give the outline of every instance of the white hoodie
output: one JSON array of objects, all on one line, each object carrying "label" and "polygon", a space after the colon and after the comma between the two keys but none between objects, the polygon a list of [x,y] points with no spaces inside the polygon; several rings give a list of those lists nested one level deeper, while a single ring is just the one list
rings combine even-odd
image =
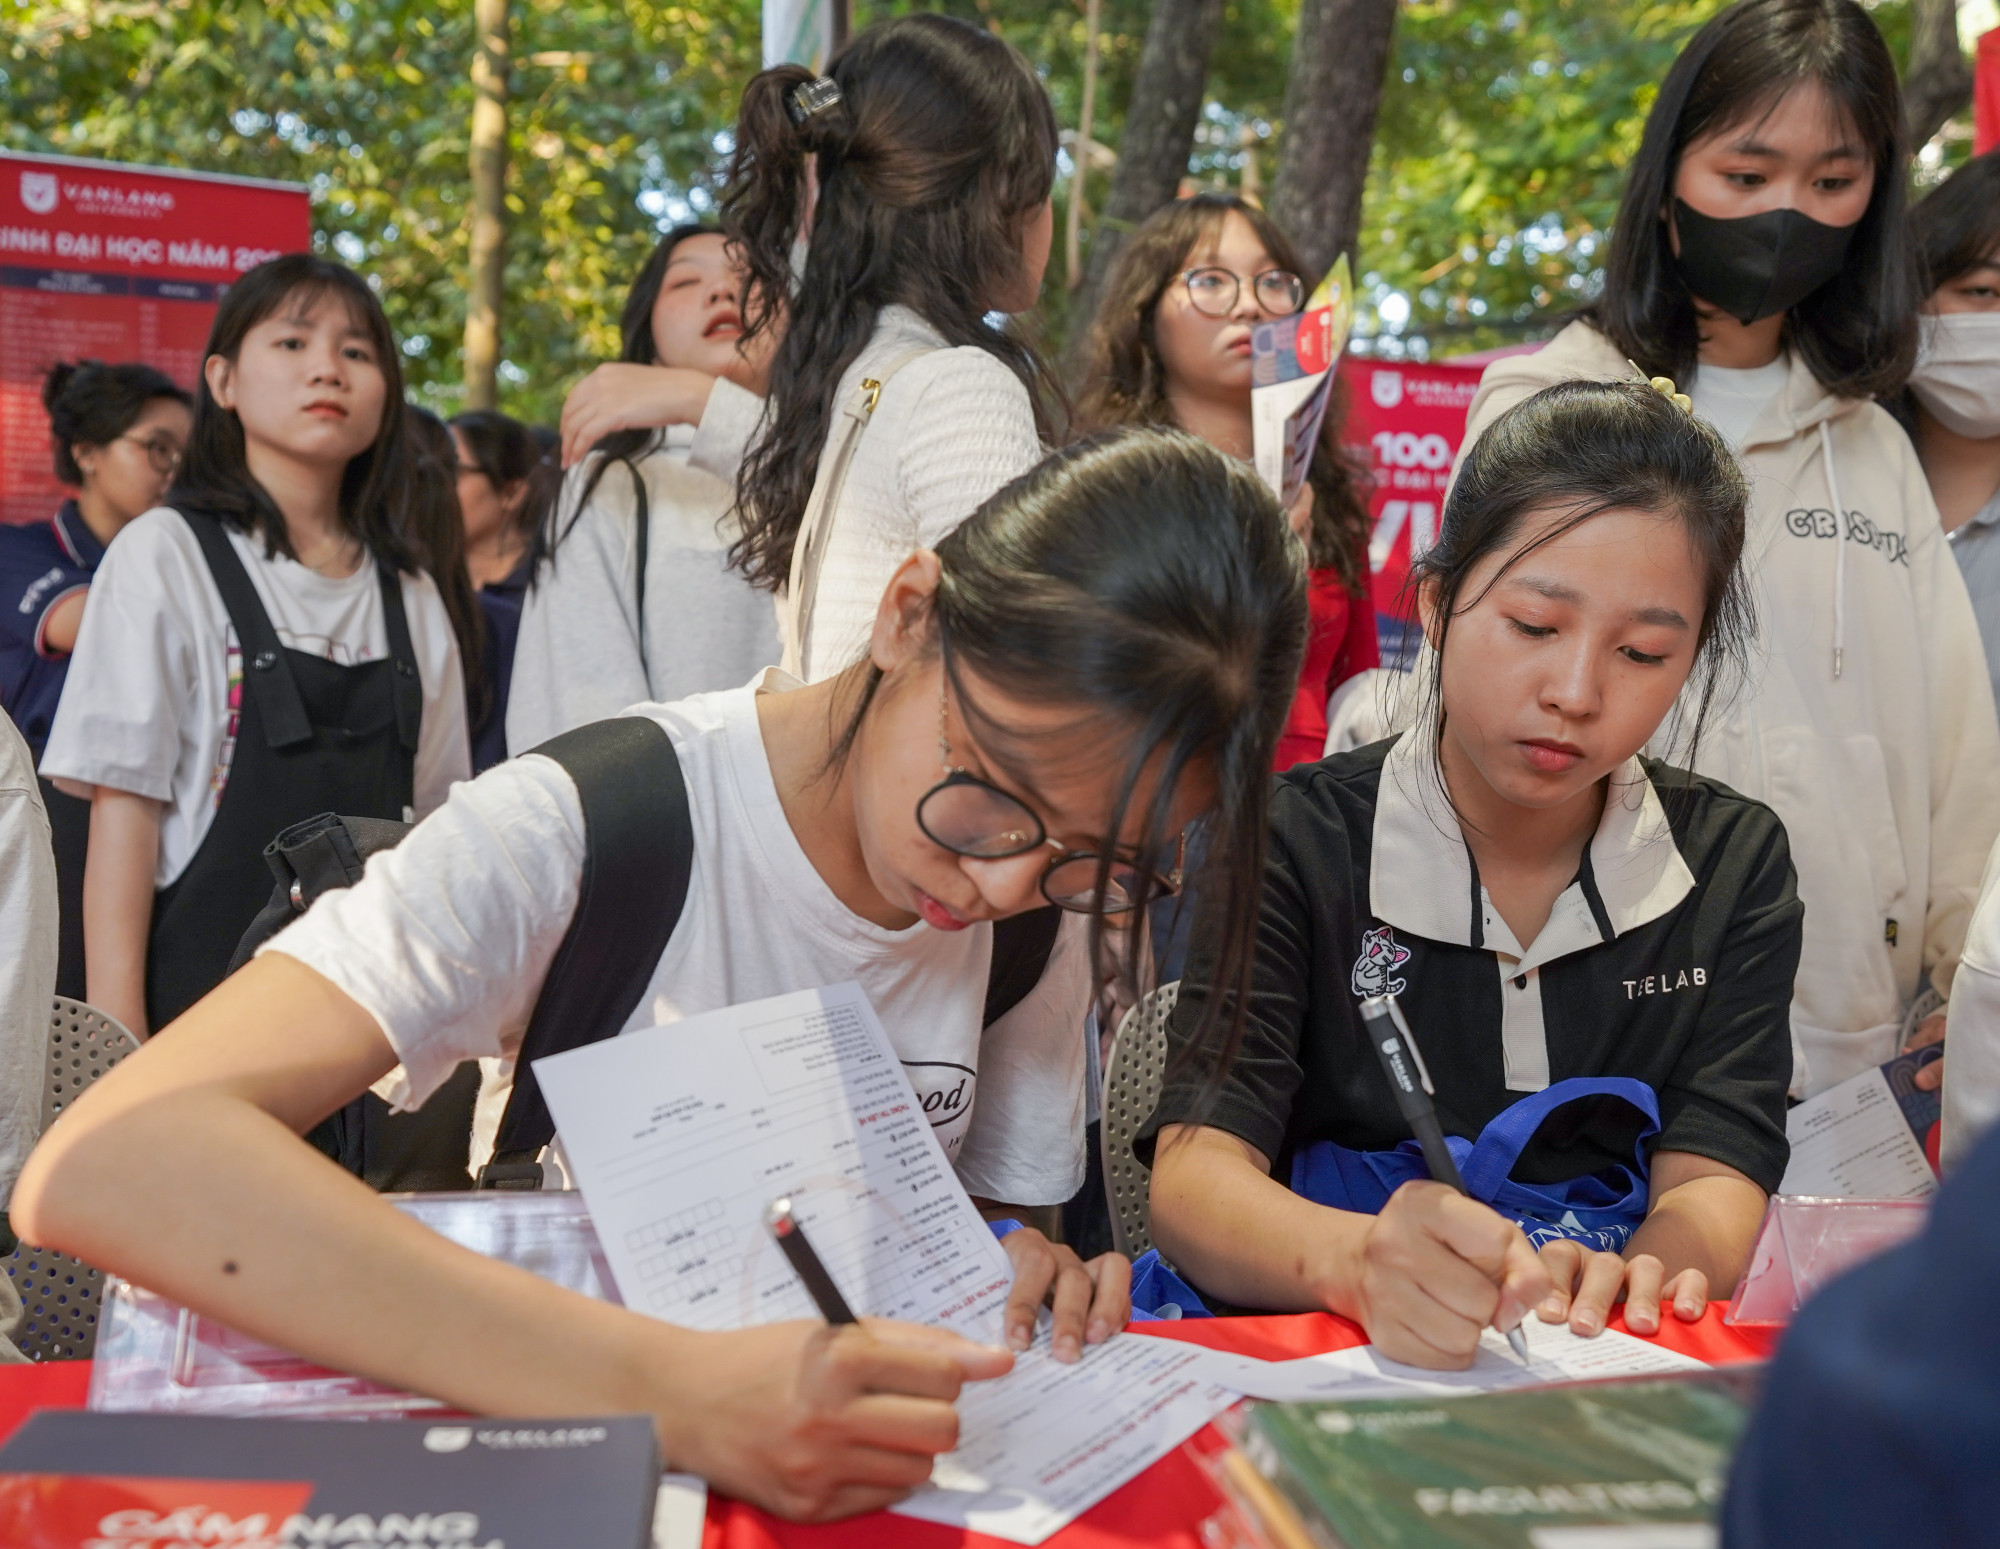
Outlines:
[{"label": "white hoodie", "polygon": [[[1804,946],[1792,1010],[1795,1050],[1804,1058],[1793,1091],[1811,1094],[1891,1057],[1901,1022],[1926,971],[1940,994],[1949,994],[1986,857],[2000,830],[2000,736],[1975,617],[1914,451],[1900,427],[1874,402],[1835,397],[1793,355],[1787,384],[1749,429],[1739,454],[1753,491],[1745,556],[1759,627],[1751,681],[1703,733],[1696,768],[1773,807],[1787,826],[1805,912]],[[1589,324],[1575,322],[1537,354],[1502,358],[1487,369],[1470,411],[1464,448],[1504,411],[1557,381],[1631,379],[1625,356]]]}]

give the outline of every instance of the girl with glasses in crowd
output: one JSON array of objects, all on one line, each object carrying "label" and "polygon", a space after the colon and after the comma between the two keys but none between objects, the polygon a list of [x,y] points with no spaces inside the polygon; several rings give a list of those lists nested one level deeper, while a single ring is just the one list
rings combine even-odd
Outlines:
[{"label": "girl with glasses in crowd", "polygon": [[[41,396],[50,421],[55,476],[76,491],[45,524],[0,525],[0,705],[14,721],[37,763],[46,746],[79,632],[86,595],[111,540],[128,524],[162,500],[186,447],[191,420],[188,395],[162,372],[141,363],[59,362],[46,375]],[[61,899],[58,993],[81,1000],[85,994],[81,893],[89,827],[89,807],[43,779],[41,785],[56,853]]]},{"label": "girl with glasses in crowd", "polygon": [[[1182,434],[1137,430],[1065,450],[999,491],[934,549],[907,555],[885,585],[863,660],[809,687],[775,672],[743,688],[630,710],[666,729],[684,777],[695,842],[686,904],[628,1027],[642,1027],[764,996],[857,979],[922,1095],[941,1062],[951,1064],[957,1114],[935,1130],[966,1188],[992,1208],[1066,1200],[1083,1176],[1083,1016],[1092,992],[1089,941],[1059,937],[1041,980],[1015,1008],[981,1032],[996,923],[1052,904],[1096,933],[1174,887],[1175,838],[1199,816],[1210,835],[1199,886],[1241,926],[1219,950],[1217,983],[1247,984],[1273,746],[1294,688],[1304,620],[1302,566],[1274,500],[1249,468]],[[418,1104],[462,1061],[510,1054],[577,905],[586,839],[575,785],[556,761],[531,751],[465,784],[349,890],[330,893],[175,1027],[91,1088],[44,1143],[15,1197],[22,1230],[285,1348],[480,1412],[588,1414],[637,1409],[655,1415],[665,1456],[738,1496],[800,1518],[838,1516],[883,1506],[923,1481],[956,1434],[951,1405],[962,1381],[1000,1374],[1008,1356],[922,1329],[789,1323],[703,1334],[578,1296],[428,1233],[290,1136],[395,1070],[398,1103]],[[1006,1319],[1013,1348],[1025,1348],[1039,1303],[1054,1297],[1054,1352],[1069,1361],[1127,1321],[1127,1264],[1114,1254],[1087,1263],[1025,1228],[1004,1238],[1017,1275]]]},{"label": "girl with glasses in crowd", "polygon": [[1792,837],[1807,931],[1792,1020],[1799,1053],[1795,1095],[1817,1092],[1890,1058],[1925,986],[1948,994],[1986,856],[2000,830],[2000,732],[1974,615],[1917,454],[1878,399],[1901,391],[1917,354],[1917,295],[1904,227],[1903,109],[1894,61],[1873,20],[1854,0],[1741,0],[1702,27],[1669,71],[1648,120],[1612,234],[1602,297],[1543,350],[1490,365],[1469,414],[1466,448],[1507,408],[1554,381],[1609,379],[1638,370],[1679,380],[1752,475],[1750,569],[1766,650],[1742,700],[1703,745],[1700,771],[1773,806]]},{"label": "girl with glasses in crowd", "polygon": [[[1251,333],[1257,324],[1298,312],[1312,286],[1288,237],[1265,213],[1235,195],[1210,192],[1182,199],[1155,212],[1125,241],[1112,268],[1090,334],[1078,399],[1078,419],[1091,426],[1126,424],[1178,425],[1242,460],[1254,456],[1251,413]],[[1369,524],[1365,486],[1339,444],[1343,400],[1335,397],[1291,522],[1309,551],[1310,631],[1298,692],[1274,761],[1280,770],[1321,757],[1327,743],[1329,702],[1344,684],[1378,665],[1378,645],[1366,554]]]},{"label": "girl with glasses in crowd", "polygon": [[[1221,902],[1198,895],[1193,946],[1169,1033],[1177,1054],[1152,1120],[1151,1229],[1160,1250],[1199,1290],[1243,1309],[1332,1311],[1356,1320],[1391,1358],[1437,1369],[1469,1365],[1486,1327],[1512,1328],[1527,1312],[1593,1336],[1623,1298],[1628,1328],[1651,1334],[1667,1310],[1689,1321],[1735,1282],[1789,1155],[1784,1122],[1791,1058],[1787,1018],[1802,929],[1785,831],[1767,806],[1640,754],[1662,729],[1689,754],[1749,648],[1744,574],[1746,482],[1721,437],[1651,385],[1572,382],[1546,389],[1497,420],[1466,460],[1446,504],[1440,536],[1412,571],[1425,639],[1416,724],[1397,738],[1293,769],[1278,779],[1244,1038],[1205,1059],[1223,979],[1211,967],[1236,928]],[[1427,1067],[1440,1123],[1472,1196],[1431,1179],[1375,1052],[1360,1002],[1394,995]]]},{"label": "girl with glasses in crowd", "polygon": [[84,914],[90,1002],[141,1035],[167,1024],[222,979],[239,940],[271,892],[262,851],[283,828],[324,811],[404,821],[427,814],[469,770],[459,647],[436,585],[411,555],[409,502],[422,496],[403,405],[398,350],[379,302],[361,277],[332,261],[292,254],[249,271],[232,284],[212,325],[187,453],[168,501],[124,529],[96,579],[43,765],[48,776],[93,802]]},{"label": "girl with glasses in crowd", "polygon": [[[728,552],[742,531],[732,511],[737,468],[763,413],[770,354],[781,325],[745,342],[745,270],[717,230],[688,224],[665,234],[634,282],[623,311],[621,359],[596,368],[567,398],[562,414],[562,457],[569,471],[557,498],[524,503],[521,515],[540,514],[543,526],[526,574],[506,702],[506,746],[518,751],[642,701],[664,702],[739,684],[779,657],[778,634],[771,601],[730,568]],[[476,484],[463,491],[473,509],[488,498]]]},{"label": "girl with glasses in crowd", "polygon": [[824,78],[792,64],[761,72],[745,89],[723,204],[724,225],[751,273],[749,335],[784,328],[771,365],[771,405],[736,482],[744,532],[735,556],[751,581],[780,594],[785,667],[810,683],[842,672],[865,652],[881,587],[912,550],[935,545],[997,488],[1039,460],[1053,388],[1035,350],[991,320],[1033,307],[1050,249],[1057,129],[1046,92],[1029,63],[989,31],[937,14],[917,14],[870,27],[834,57]]}]

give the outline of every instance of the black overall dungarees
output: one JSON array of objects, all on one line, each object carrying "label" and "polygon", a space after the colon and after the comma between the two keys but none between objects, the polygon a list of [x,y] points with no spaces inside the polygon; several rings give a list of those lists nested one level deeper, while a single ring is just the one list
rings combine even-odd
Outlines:
[{"label": "black overall dungarees", "polygon": [[235,749],[218,810],[202,842],[180,877],[155,895],[147,967],[147,1007],[150,1026],[156,1032],[221,981],[240,939],[269,897],[273,881],[262,854],[281,829],[323,812],[405,821],[410,813],[422,710],[422,690],[396,572],[377,559],[389,650],[388,658],[348,667],[283,646],[222,524],[204,512],[184,511],[219,591],[240,647],[243,674]]}]

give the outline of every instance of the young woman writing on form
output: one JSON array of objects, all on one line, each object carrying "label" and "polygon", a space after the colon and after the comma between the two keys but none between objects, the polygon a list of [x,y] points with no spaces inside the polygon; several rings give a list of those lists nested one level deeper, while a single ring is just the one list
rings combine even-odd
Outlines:
[{"label": "young woman writing on form", "polygon": [[[856,979],[870,995],[921,1095],[926,1071],[949,1061],[977,1095],[938,1137],[974,1196],[1034,1205],[1066,1200],[1083,1173],[1083,1015],[1092,991],[1087,942],[1061,943],[1035,991],[981,1034],[993,921],[1051,903],[1095,921],[1117,918],[1172,888],[1176,835],[1203,813],[1211,836],[1199,886],[1245,924],[1218,952],[1217,982],[1247,984],[1272,749],[1295,679],[1305,615],[1297,546],[1255,474],[1189,437],[1137,431],[1063,452],[999,493],[936,549],[910,555],[885,588],[866,660],[810,688],[786,679],[639,709],[673,738],[696,837],[687,904],[628,1027],[642,1027],[765,995]],[[932,1455],[953,1445],[959,1383],[1006,1370],[1005,1354],[890,1325],[838,1330],[801,1323],[701,1334],[578,1297],[428,1234],[294,1137],[400,1065],[397,1099],[418,1103],[462,1060],[512,1050],[576,905],[584,853],[577,789],[556,762],[529,752],[466,784],[350,890],[327,896],[162,1038],[91,1089],[38,1150],[14,1200],[22,1230],[288,1349],[482,1411],[518,1414],[652,1413],[672,1464],[790,1516],[833,1517],[885,1505],[928,1476]],[[1052,1295],[1059,1359],[1123,1326],[1128,1266],[1114,1254],[1085,1265],[1029,1229],[1004,1239],[1017,1272],[1007,1325],[1022,1348],[1039,1302]]]},{"label": "young woman writing on form", "polygon": [[[1744,481],[1721,438],[1652,386],[1574,382],[1544,391],[1495,423],[1466,462],[1415,582],[1427,640],[1424,715],[1401,736],[1280,777],[1245,1037],[1204,1083],[1198,1051],[1217,991],[1207,967],[1220,919],[1202,898],[1172,1034],[1183,1055],[1153,1118],[1152,1231],[1162,1253],[1198,1286],[1236,1305],[1279,1310],[1326,1308],[1359,1320],[1389,1356],[1429,1367],[1465,1366],[1488,1323],[1510,1328],[1528,1308],[1595,1334],[1622,1293],[1631,1329],[1651,1332],[1662,1301],[1697,1317],[1711,1290],[1731,1286],[1786,1163],[1787,1010],[1801,927],[1784,830],[1765,806],[1639,755],[1687,689],[1693,747],[1724,667],[1744,655]],[[1428,1180],[1362,1025],[1360,999],[1398,995],[1434,1084],[1442,1127],[1490,1207]]]}]

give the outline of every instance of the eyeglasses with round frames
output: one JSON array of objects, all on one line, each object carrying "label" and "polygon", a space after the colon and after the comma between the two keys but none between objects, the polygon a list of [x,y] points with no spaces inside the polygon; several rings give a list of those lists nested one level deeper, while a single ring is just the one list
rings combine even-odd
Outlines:
[{"label": "eyeglasses with round frames", "polygon": [[1171,874],[1113,857],[1100,903],[1097,877],[1104,860],[1097,852],[1068,849],[1048,836],[1041,818],[1021,800],[952,762],[947,732],[949,670],[941,690],[939,744],[945,776],[918,800],[916,822],[929,839],[954,854],[986,860],[1010,858],[1050,845],[1055,851],[1040,879],[1040,892],[1049,903],[1070,912],[1113,915],[1130,912],[1140,894],[1143,873],[1150,873],[1150,897],[1176,895],[1182,884],[1184,836]]},{"label": "eyeglasses with round frames", "polygon": [[128,441],[144,449],[153,472],[163,475],[171,475],[184,460],[184,448],[169,440],[145,438],[128,433],[115,438],[122,441]]},{"label": "eyeglasses with round frames", "polygon": [[[1237,306],[1244,280],[1231,270],[1216,266],[1205,266],[1187,270],[1179,277],[1193,306],[1204,315],[1218,318],[1227,317]],[[1298,311],[1305,298],[1303,279],[1289,271],[1273,267],[1251,277],[1249,283],[1260,307],[1273,317],[1287,316]]]}]

